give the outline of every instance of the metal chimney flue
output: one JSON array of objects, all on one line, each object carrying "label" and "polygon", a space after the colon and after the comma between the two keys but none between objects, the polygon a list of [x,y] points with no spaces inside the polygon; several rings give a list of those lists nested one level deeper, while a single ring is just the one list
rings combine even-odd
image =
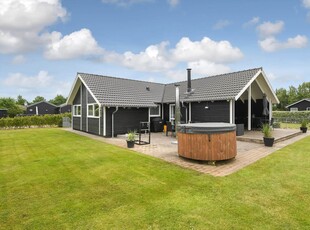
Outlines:
[{"label": "metal chimney flue", "polygon": [[190,93],[191,91],[191,70],[189,67],[187,70],[187,92]]}]

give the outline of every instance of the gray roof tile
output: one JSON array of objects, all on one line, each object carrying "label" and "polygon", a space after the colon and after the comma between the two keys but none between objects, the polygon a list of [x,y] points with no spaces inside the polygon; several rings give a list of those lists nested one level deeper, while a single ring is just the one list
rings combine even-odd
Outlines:
[{"label": "gray roof tile", "polygon": [[[187,81],[177,82],[180,86],[180,101],[192,101],[221,100],[234,99],[238,94],[255,75],[262,68],[257,68],[253,69],[236,72],[207,77],[202,78],[198,79],[193,79],[191,85],[194,90],[194,94],[189,95],[184,94],[187,90]],[[175,83],[166,85],[163,101],[165,103],[175,102]]]},{"label": "gray roof tile", "polygon": [[[164,89],[164,84],[133,80],[113,77],[90,74],[82,73],[78,73],[78,74],[86,84],[100,103],[107,106],[115,106],[138,107],[151,107],[156,105],[153,103],[161,103],[162,101]],[[146,88],[149,87],[149,90]]]},{"label": "gray roof tile", "polygon": [[[145,107],[151,107],[156,105],[153,103],[170,103],[175,101],[175,83],[167,84],[154,83],[150,82],[133,80],[121,78],[82,73],[77,73],[86,84],[100,103],[107,106]],[[194,89],[194,93],[188,96],[185,93],[187,89],[187,81],[177,82],[180,86],[180,101],[188,101],[225,100],[235,98],[238,94],[257,73],[261,68],[252,69],[236,72],[201,78],[192,80],[192,89]],[[146,90],[148,86],[150,90]]]}]

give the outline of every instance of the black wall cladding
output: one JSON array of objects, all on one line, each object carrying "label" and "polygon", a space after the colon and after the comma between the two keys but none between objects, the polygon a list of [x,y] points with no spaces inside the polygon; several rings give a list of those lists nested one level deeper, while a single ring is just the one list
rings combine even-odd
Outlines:
[{"label": "black wall cladding", "polygon": [[[114,133],[117,134],[124,134],[128,132],[130,130],[138,130],[140,122],[147,122],[148,120],[148,108],[119,108],[119,110],[115,113],[114,118]],[[106,109],[106,136],[111,138],[112,134],[112,114],[116,109],[115,107],[111,107]]]}]

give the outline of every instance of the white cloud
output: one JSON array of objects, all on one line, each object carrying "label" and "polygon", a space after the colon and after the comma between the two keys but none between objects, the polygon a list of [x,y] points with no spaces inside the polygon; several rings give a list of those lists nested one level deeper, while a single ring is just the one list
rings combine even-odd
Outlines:
[{"label": "white cloud", "polygon": [[239,60],[244,56],[238,47],[234,47],[227,41],[214,41],[206,37],[199,41],[191,41],[188,37],[184,37],[171,49],[168,48],[169,42],[162,42],[159,44],[149,46],[144,50],[138,53],[135,53],[128,51],[122,54],[120,53],[105,51],[101,57],[101,61],[123,66],[137,71],[148,72],[160,72],[164,73],[169,77],[176,80],[181,76],[184,76],[176,69],[180,66],[188,66],[192,67],[194,73],[205,74],[217,74],[229,71],[231,69],[225,65]]},{"label": "white cloud", "polygon": [[166,42],[161,42],[160,44],[148,46],[145,50],[140,52],[136,54],[129,51],[122,54],[114,53],[110,52],[110,53],[106,52],[102,59],[102,61],[110,62],[123,65],[128,68],[140,71],[151,72],[157,72],[166,70],[174,67],[175,63],[173,60],[169,59],[169,55],[165,47],[169,44]]},{"label": "white cloud", "polygon": [[103,3],[108,4],[112,4],[123,7],[126,7],[130,5],[141,3],[147,3],[153,1],[151,0],[102,0]]},{"label": "white cloud", "polygon": [[259,44],[262,49],[267,52],[273,52],[279,50],[293,48],[302,48],[306,46],[308,42],[308,40],[306,36],[298,35],[296,37],[292,38],[288,38],[287,41],[283,42],[278,41],[276,38],[272,37],[267,38],[263,40],[259,41]]},{"label": "white cloud", "polygon": [[46,71],[43,70],[33,76],[28,76],[24,74],[20,73],[13,73],[11,74],[1,82],[6,88],[9,92],[13,92],[13,95],[16,95],[16,92],[24,96],[29,100],[33,100],[35,96],[39,95],[43,96],[47,99],[52,99],[58,94],[66,96],[68,95],[72,82],[66,82],[57,80],[54,76],[51,75]]},{"label": "white cloud", "polygon": [[303,6],[308,9],[310,9],[310,0],[302,0]]},{"label": "white cloud", "polygon": [[61,2],[57,0],[28,0],[24,1],[16,0],[5,0],[0,2],[0,28],[5,30],[16,31],[39,31],[46,27],[47,25],[51,25],[59,19],[64,19],[67,14],[66,10],[61,6]]},{"label": "white cloud", "polygon": [[[205,76],[209,76],[226,73],[231,72],[231,69],[227,66],[222,64],[218,64],[216,63],[203,60],[198,60],[200,61],[191,62],[187,63],[187,67],[192,69],[192,74],[205,77]],[[184,68],[182,69],[176,69],[170,70],[165,72],[166,76],[174,81],[182,81],[185,79],[186,75]]]},{"label": "white cloud", "polygon": [[213,29],[218,30],[222,29],[230,25],[231,23],[230,21],[226,20],[221,20],[217,22],[213,27]]},{"label": "white cloud", "polygon": [[242,59],[243,55],[240,49],[231,45],[229,41],[214,41],[207,37],[205,37],[200,41],[191,41],[188,37],[183,37],[176,45],[175,49],[172,51],[174,59],[178,61],[184,61],[188,62],[202,60],[206,60],[211,62],[220,63],[227,63],[236,61]]},{"label": "white cloud", "polygon": [[215,75],[219,74],[226,73],[230,72],[232,70],[227,66],[222,64],[218,64],[213,62],[209,62],[205,60],[201,60],[194,62],[190,62],[188,63],[188,67],[192,69],[192,71],[194,74],[205,75]]},{"label": "white cloud", "polygon": [[178,5],[180,1],[178,0],[167,0],[168,4],[173,7],[177,6]]},{"label": "white cloud", "polygon": [[0,1],[0,53],[19,53],[35,49],[37,47],[42,44],[42,42],[39,33],[48,26],[51,25],[60,19],[64,21],[67,15],[66,10],[62,6],[60,0],[29,0],[25,1],[15,0],[7,0],[3,1]]},{"label": "white cloud", "polygon": [[253,17],[252,19],[242,25],[245,27],[248,27],[253,26],[259,23],[260,22],[260,18],[258,17]]},{"label": "white cloud", "polygon": [[284,22],[282,21],[278,21],[274,23],[270,22],[265,22],[260,25],[257,28],[258,33],[259,31],[260,36],[264,38],[268,37],[273,36],[280,33],[283,30],[284,26]]},{"label": "white cloud", "polygon": [[26,60],[24,56],[22,55],[18,55],[14,57],[12,61],[13,64],[21,64],[25,62]]},{"label": "white cloud", "polygon": [[4,81],[4,85],[9,86],[7,87],[26,88],[31,88],[44,87],[42,88],[49,86],[52,81],[52,77],[49,75],[47,71],[41,71],[35,76],[27,76],[20,73],[16,73],[12,74],[7,78]]},{"label": "white cloud", "polygon": [[46,39],[50,39],[50,41],[47,45],[46,50],[44,54],[47,59],[69,59],[99,54],[103,51],[98,45],[96,41],[93,37],[90,30],[84,28],[79,31],[77,31],[63,37],[60,32],[54,32],[51,34],[46,35]]}]

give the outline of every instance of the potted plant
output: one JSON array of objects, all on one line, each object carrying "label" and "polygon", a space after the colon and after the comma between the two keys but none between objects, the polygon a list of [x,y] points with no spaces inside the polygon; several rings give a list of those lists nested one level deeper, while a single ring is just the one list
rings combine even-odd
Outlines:
[{"label": "potted plant", "polygon": [[304,133],[308,132],[307,131],[307,129],[308,121],[304,119],[303,121],[302,119],[300,130]]},{"label": "potted plant", "polygon": [[274,137],[272,137],[272,128],[269,124],[265,123],[267,124],[263,124],[262,129],[263,134],[264,134],[263,138],[265,146],[272,147],[274,142]]},{"label": "potted plant", "polygon": [[129,131],[127,134],[127,147],[129,148],[133,148],[134,146],[135,141],[136,131]]}]

